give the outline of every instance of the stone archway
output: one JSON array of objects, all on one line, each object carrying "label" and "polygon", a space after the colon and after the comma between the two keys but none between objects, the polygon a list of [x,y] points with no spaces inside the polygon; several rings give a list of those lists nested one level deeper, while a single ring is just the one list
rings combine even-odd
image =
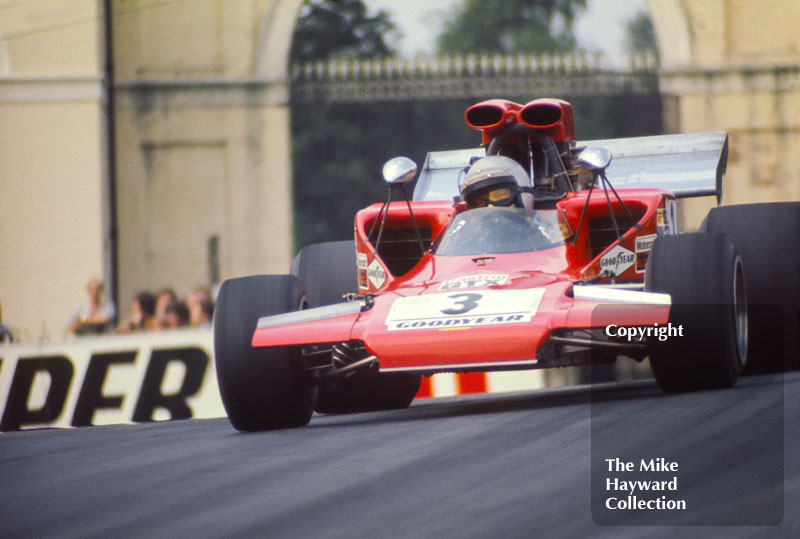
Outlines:
[{"label": "stone archway", "polygon": [[680,0],[647,0],[647,4],[657,37],[660,54],[660,62],[663,67],[686,66],[691,63],[691,37],[688,22]]},{"label": "stone archway", "polygon": [[254,59],[253,72],[254,76],[270,79],[277,79],[288,80],[289,56],[295,24],[301,7],[305,0],[274,0],[268,7],[261,20],[259,26],[256,50],[254,52]]}]

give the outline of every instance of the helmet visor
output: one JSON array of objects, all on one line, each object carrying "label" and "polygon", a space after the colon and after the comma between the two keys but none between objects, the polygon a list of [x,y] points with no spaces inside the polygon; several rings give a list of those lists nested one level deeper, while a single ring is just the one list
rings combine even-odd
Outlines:
[{"label": "helmet visor", "polygon": [[467,202],[470,207],[475,208],[490,206],[511,206],[514,202],[516,190],[509,186],[498,186],[490,189],[483,190],[467,198]]}]

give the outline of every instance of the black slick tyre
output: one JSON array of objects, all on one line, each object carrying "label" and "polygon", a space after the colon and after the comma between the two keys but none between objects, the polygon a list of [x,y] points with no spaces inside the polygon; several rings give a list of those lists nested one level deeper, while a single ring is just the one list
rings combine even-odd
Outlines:
[{"label": "black slick tyre", "polygon": [[353,241],[337,241],[309,245],[301,249],[296,256],[292,265],[291,274],[297,277],[303,285],[310,306],[316,307],[343,302],[346,293],[354,293],[358,291],[355,248]]},{"label": "black slick tyre", "polygon": [[670,293],[672,300],[669,321],[675,329],[682,328],[683,336],[671,336],[665,340],[651,339],[649,343],[651,367],[658,385],[665,391],[683,391],[734,386],[740,374],[747,357],[747,307],[744,268],[735,245],[727,236],[707,234],[687,234],[657,237],[649,258],[646,273],[646,291]]},{"label": "black slick tyre", "polygon": [[306,381],[303,362],[298,350],[286,347],[266,348],[252,348],[251,342],[259,317],[298,310],[304,302],[304,295],[300,284],[295,277],[288,275],[253,276],[228,280],[223,283],[219,292],[213,320],[215,365],[221,398],[232,426],[241,431],[259,431],[303,426],[309,422],[313,409]]},{"label": "black slick tyre", "polygon": [[800,243],[796,236],[800,228],[800,202],[778,202],[727,206],[712,209],[707,218],[707,232],[727,234],[735,244],[741,255],[748,282],[750,353],[744,374],[751,374],[800,369]]}]

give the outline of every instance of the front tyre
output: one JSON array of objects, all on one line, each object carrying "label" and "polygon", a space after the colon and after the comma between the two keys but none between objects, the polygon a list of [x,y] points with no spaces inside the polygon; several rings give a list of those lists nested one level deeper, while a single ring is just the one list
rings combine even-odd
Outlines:
[{"label": "front tyre", "polygon": [[216,373],[222,401],[232,425],[239,431],[259,431],[303,426],[309,422],[313,411],[302,359],[297,349],[287,347],[253,348],[251,342],[259,317],[295,311],[303,307],[304,295],[298,279],[289,275],[270,275],[245,277],[224,281],[220,289],[213,319]]},{"label": "front tyre", "polygon": [[649,258],[646,273],[646,287],[648,291],[670,293],[672,300],[669,322],[675,327],[683,327],[683,336],[669,337],[664,341],[652,340],[650,351],[651,366],[657,383],[664,391],[682,391],[733,386],[741,374],[747,355],[747,303],[743,265],[736,247],[727,236],[714,234],[687,234],[676,236],[662,236],[657,239]]}]

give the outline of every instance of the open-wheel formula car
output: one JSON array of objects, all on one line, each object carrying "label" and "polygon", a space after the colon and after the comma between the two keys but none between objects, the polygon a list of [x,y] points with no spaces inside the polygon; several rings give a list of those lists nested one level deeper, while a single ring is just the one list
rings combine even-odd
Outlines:
[{"label": "open-wheel formula car", "polygon": [[483,132],[479,148],[429,153],[409,201],[405,186],[417,176],[417,166],[406,157],[388,161],[382,173],[389,187],[386,201],[360,210],[355,217],[355,240],[309,245],[297,254],[290,274],[253,276],[227,280],[220,289],[214,319],[215,360],[220,394],[233,427],[247,432],[307,425],[313,412],[342,413],[407,407],[416,395],[422,377],[436,373],[548,368],[613,362],[619,355],[650,361],[657,384],[667,392],[733,386],[744,369],[756,371],[797,368],[800,245],[793,234],[800,230],[800,203],[774,203],[713,208],[698,233],[678,234],[676,198],[720,195],[727,161],[727,134],[716,132],[577,142],[571,106],[559,99],[538,99],[523,105],[500,99],[482,102],[466,110],[466,124]]}]

